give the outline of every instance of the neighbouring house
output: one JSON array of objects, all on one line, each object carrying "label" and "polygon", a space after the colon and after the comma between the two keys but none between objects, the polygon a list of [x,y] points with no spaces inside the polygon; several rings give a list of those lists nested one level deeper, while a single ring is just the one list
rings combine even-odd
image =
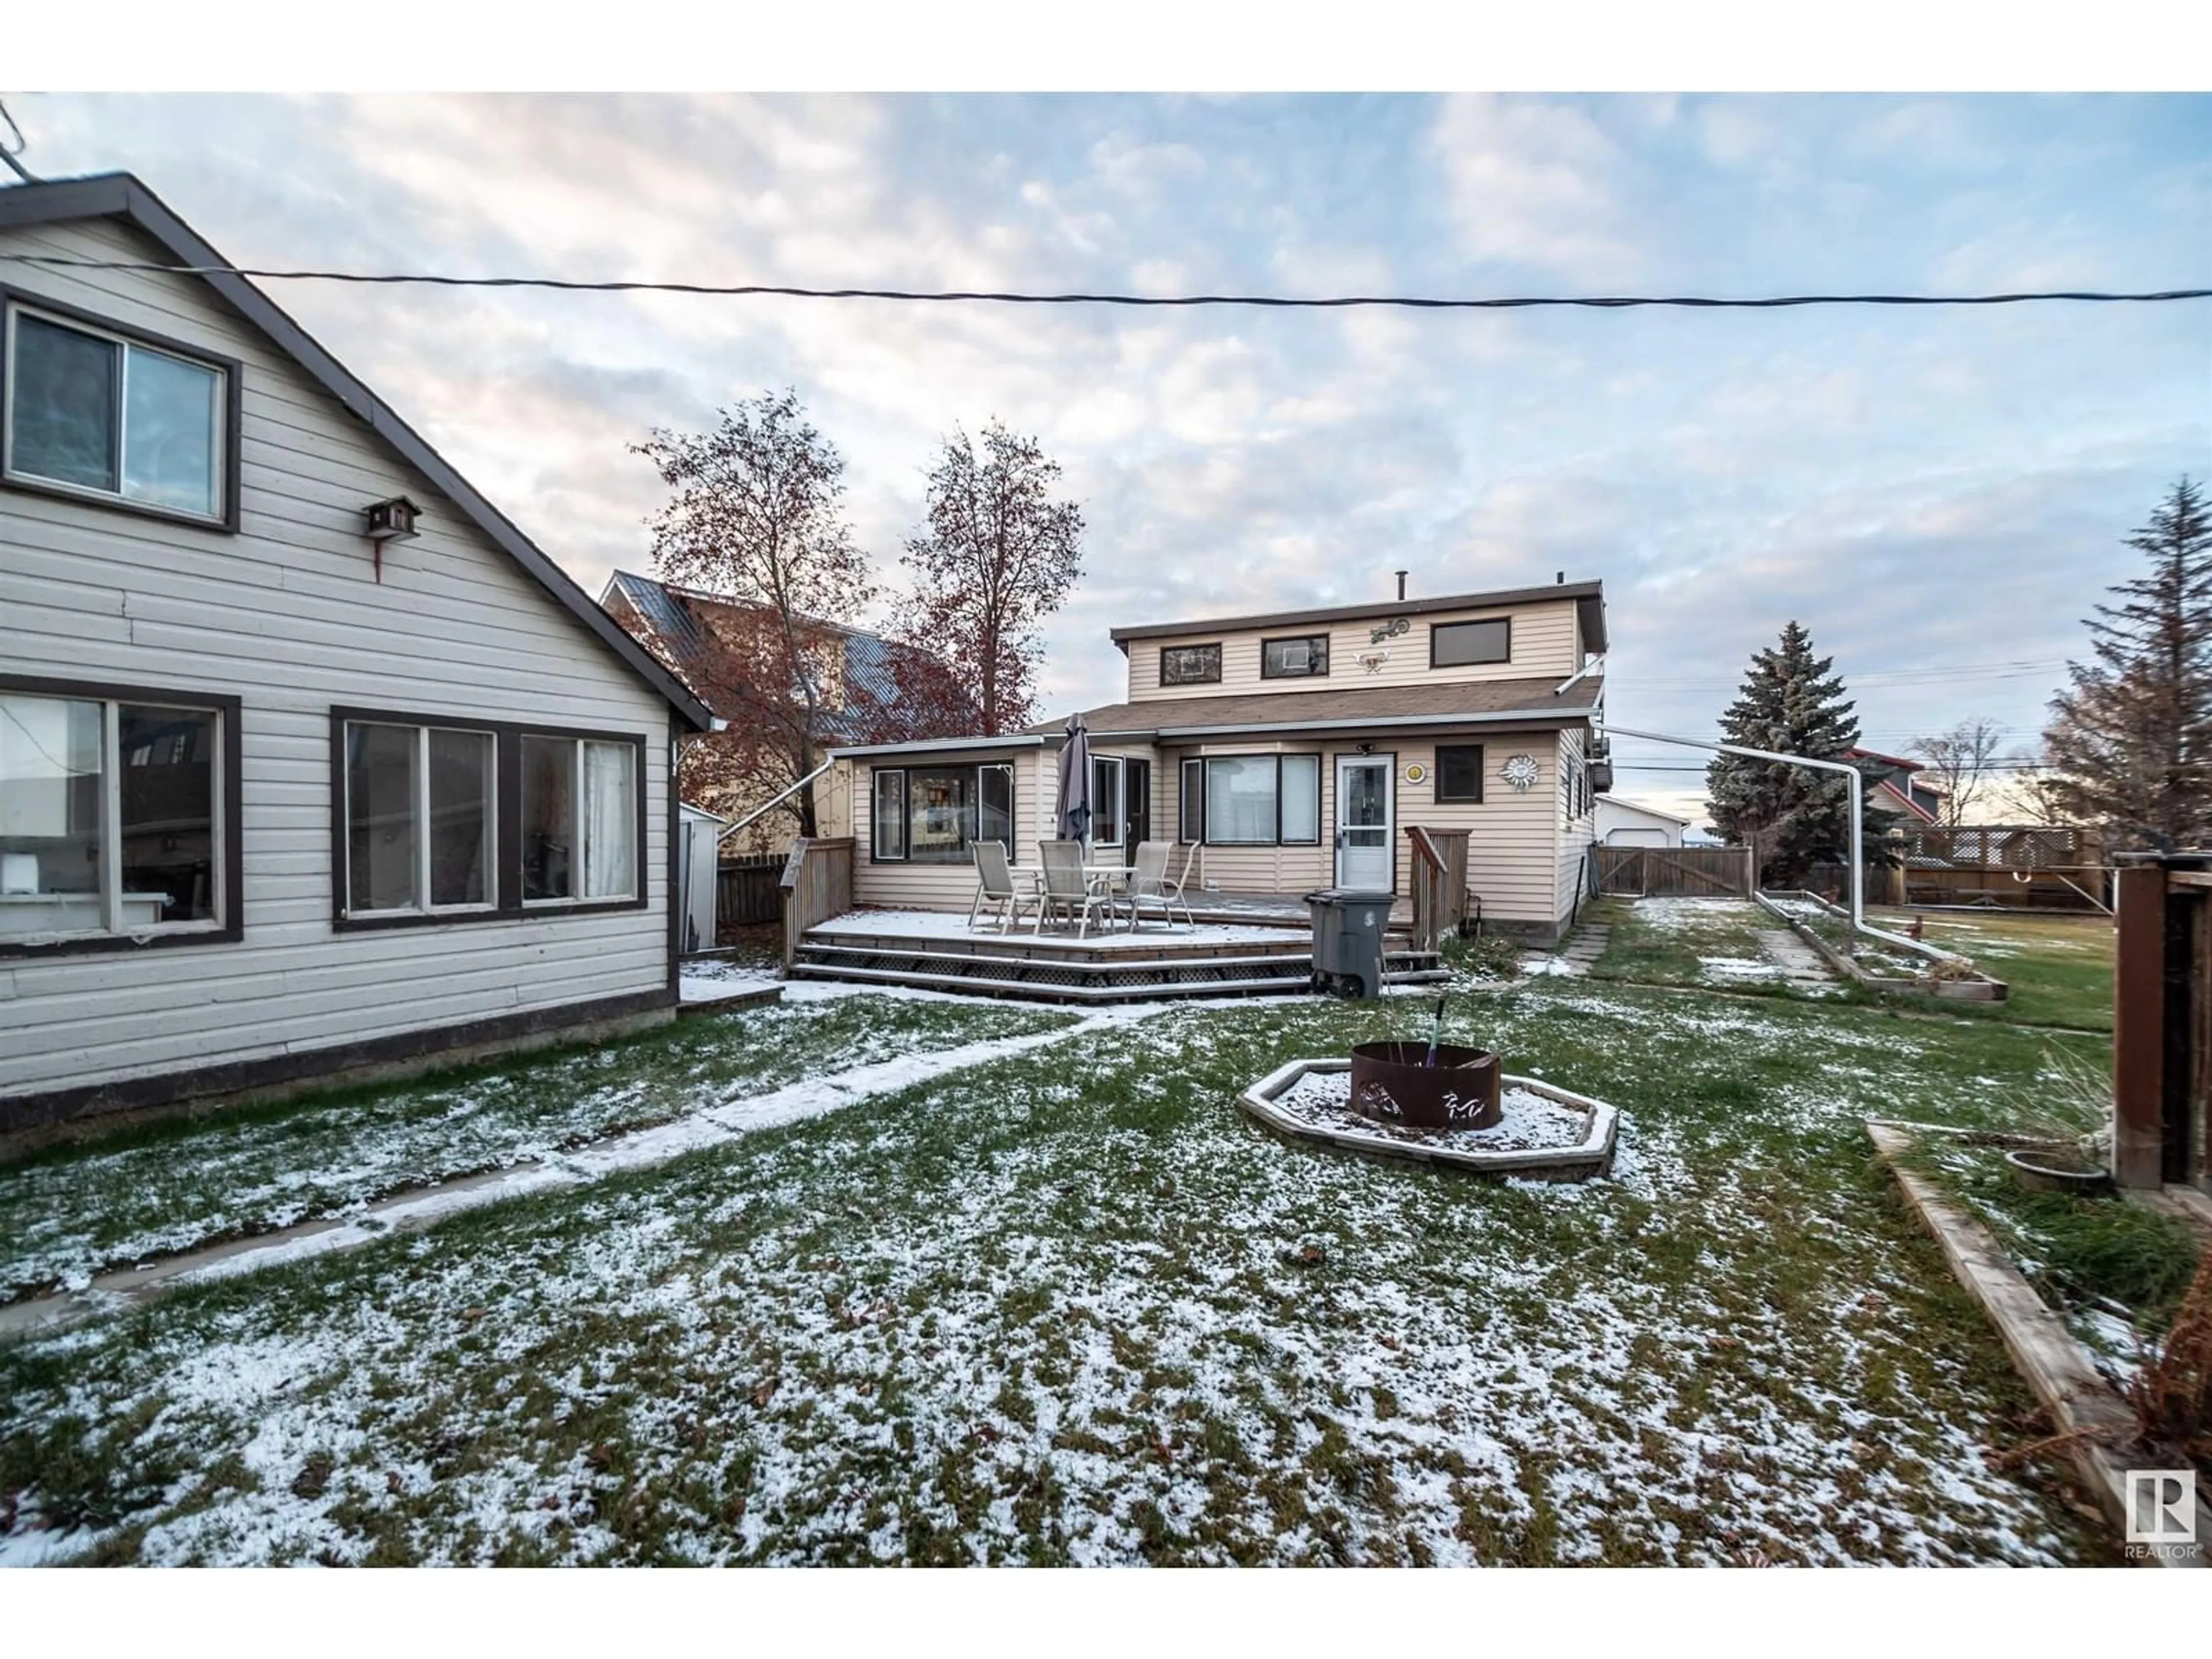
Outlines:
[{"label": "neighbouring house", "polygon": [[[1293,896],[1328,885],[1407,892],[1413,826],[1469,831],[1467,883],[1487,925],[1534,937],[1557,937],[1576,905],[1594,832],[1594,763],[1602,779],[1602,683],[1596,660],[1607,646],[1601,584],[1587,583],[1127,627],[1111,633],[1127,660],[1125,700],[1081,712],[1093,757],[1094,848],[1127,861],[1139,842],[1161,838],[1195,850],[1198,888],[1225,895]],[[840,747],[835,753],[850,783],[855,839],[853,896],[860,906],[965,911],[975,890],[971,843],[1001,839],[1033,863],[1035,842],[1051,837],[1064,717],[1000,738]]]},{"label": "neighbouring house", "polygon": [[1614,846],[1680,847],[1693,821],[1611,795],[1598,795],[1595,803],[1595,821],[1596,839],[1601,845]]},{"label": "neighbouring house", "polygon": [[[605,585],[599,603],[623,628],[656,654],[729,728],[702,741],[702,750],[727,749],[727,764],[701,768],[702,779],[689,790],[696,803],[735,824],[751,817],[796,781],[779,729],[797,713],[795,707],[744,708],[721,685],[715,661],[720,653],[757,648],[748,636],[776,614],[768,609],[629,572],[617,571]],[[933,719],[915,705],[940,683],[925,653],[861,629],[811,618],[804,624],[821,711],[809,771],[827,763],[831,746],[902,734]],[[725,852],[759,854],[787,850],[799,829],[795,811],[767,811],[727,840]],[[815,785],[818,836],[851,834],[851,799],[833,772]]]},{"label": "neighbouring house", "polygon": [[1846,758],[1858,763],[1868,781],[1867,799],[1873,805],[1904,813],[1910,823],[1934,824],[1941,821],[1947,804],[1946,793],[1920,775],[1927,769],[1918,762],[1856,746],[1844,751]]},{"label": "neighbouring house", "polygon": [[417,434],[132,176],[114,174],[0,189],[0,1132],[41,1131],[70,1120],[667,1018],[676,1003],[674,743],[710,725],[709,713]]}]

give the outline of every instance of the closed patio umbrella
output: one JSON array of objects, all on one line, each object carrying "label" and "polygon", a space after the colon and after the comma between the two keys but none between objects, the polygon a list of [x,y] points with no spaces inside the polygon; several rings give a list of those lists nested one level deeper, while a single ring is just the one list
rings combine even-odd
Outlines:
[{"label": "closed patio umbrella", "polygon": [[1091,769],[1087,731],[1079,714],[1071,716],[1060,762],[1054,830],[1061,839],[1086,841],[1094,813],[1091,795]]}]

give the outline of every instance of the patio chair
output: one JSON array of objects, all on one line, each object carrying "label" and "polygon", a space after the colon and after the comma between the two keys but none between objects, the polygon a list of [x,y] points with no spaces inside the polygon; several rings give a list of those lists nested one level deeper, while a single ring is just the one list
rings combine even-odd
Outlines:
[{"label": "patio chair", "polygon": [[1139,843],[1128,890],[1133,928],[1141,919],[1142,907],[1148,902],[1159,906],[1164,924],[1174,926],[1172,905],[1182,902],[1186,925],[1195,925],[1182,890],[1195,854],[1195,847],[1185,856],[1183,872],[1171,878],[1168,873],[1173,848],[1170,842],[1149,841]]},{"label": "patio chair", "polygon": [[967,921],[971,932],[988,906],[994,915],[1003,933],[1021,920],[1024,908],[1036,902],[1034,895],[1024,892],[1016,884],[1010,867],[1006,846],[1003,842],[988,841],[975,842],[971,848],[978,878],[978,886]]},{"label": "patio chair", "polygon": [[1057,915],[1077,924],[1079,939],[1085,937],[1093,910],[1108,910],[1110,902],[1093,887],[1083,872],[1083,843],[1072,841],[1053,841],[1038,842],[1042,881],[1035,931],[1042,932],[1048,918]]}]

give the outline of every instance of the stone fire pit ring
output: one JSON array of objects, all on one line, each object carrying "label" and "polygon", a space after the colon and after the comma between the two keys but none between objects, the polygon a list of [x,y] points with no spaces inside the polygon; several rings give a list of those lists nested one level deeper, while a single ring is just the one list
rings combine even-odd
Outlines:
[{"label": "stone fire pit ring", "polygon": [[1533,1148],[1484,1148],[1470,1135],[1412,1136],[1311,1122],[1279,1103],[1310,1076],[1348,1073],[1353,1067],[1349,1058],[1309,1058],[1291,1060],[1245,1089],[1237,1098],[1241,1108],[1264,1126],[1286,1138],[1339,1151],[1498,1176],[1575,1182],[1607,1173],[1612,1165],[1619,1116],[1616,1107],[1538,1079],[1509,1074],[1500,1078],[1501,1090],[1534,1096],[1578,1122],[1578,1133],[1560,1144]]}]

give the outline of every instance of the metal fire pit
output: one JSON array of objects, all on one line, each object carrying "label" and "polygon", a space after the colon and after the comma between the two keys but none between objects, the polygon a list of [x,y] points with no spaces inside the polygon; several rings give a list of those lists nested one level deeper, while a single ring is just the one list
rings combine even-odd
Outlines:
[{"label": "metal fire pit", "polygon": [[1352,1051],[1350,1079],[1352,1109],[1361,1115],[1407,1127],[1443,1131],[1479,1129],[1492,1127],[1502,1119],[1502,1065],[1495,1052],[1451,1044],[1438,1044],[1435,1066],[1424,1065],[1429,1045],[1422,1042],[1381,1042],[1356,1045]]}]

